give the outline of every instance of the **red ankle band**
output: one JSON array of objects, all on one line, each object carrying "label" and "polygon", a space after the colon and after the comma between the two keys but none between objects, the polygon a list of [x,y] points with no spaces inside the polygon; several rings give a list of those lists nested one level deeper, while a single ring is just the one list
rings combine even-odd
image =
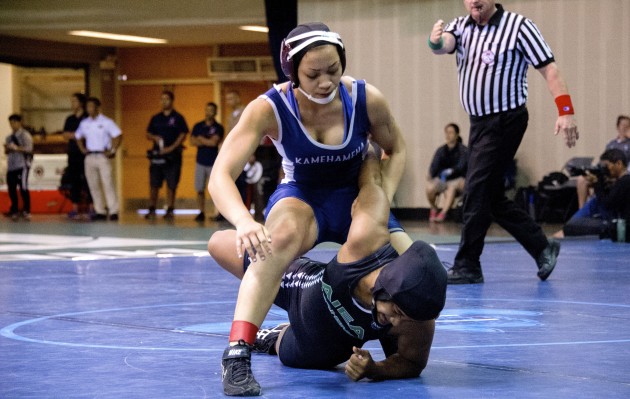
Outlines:
[{"label": "red ankle band", "polygon": [[234,320],[232,324],[229,338],[229,342],[237,342],[241,339],[250,345],[253,345],[255,341],[257,331],[260,328],[250,322],[238,320]]}]

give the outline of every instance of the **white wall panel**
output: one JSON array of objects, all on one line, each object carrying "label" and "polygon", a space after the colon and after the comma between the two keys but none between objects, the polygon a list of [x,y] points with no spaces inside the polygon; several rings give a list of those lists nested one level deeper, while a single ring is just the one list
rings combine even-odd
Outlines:
[{"label": "white wall panel", "polygon": [[[454,56],[434,56],[427,47],[426,41],[433,24],[438,19],[450,20],[465,13],[463,1],[457,0],[299,0],[299,22],[322,21],[340,33],[347,47],[348,65],[347,74],[368,80],[384,93],[405,136],[409,153],[406,172],[396,197],[396,207],[424,207],[428,205],[424,195],[424,180],[433,152],[443,141],[442,126],[451,121],[461,125],[464,141],[468,139],[469,120],[459,103]],[[529,74],[529,98],[530,122],[528,131],[517,155],[519,171],[525,178],[524,184],[535,184],[544,174],[560,168],[569,157],[585,155],[599,156],[607,143],[615,134],[615,121],[619,114],[630,114],[630,0],[529,0],[511,1],[502,1],[505,8],[525,15],[536,23],[553,50],[560,68],[568,83],[576,110],[581,138],[575,148],[567,149],[560,138],[553,135],[556,114],[555,105],[540,74],[531,68]]]}]

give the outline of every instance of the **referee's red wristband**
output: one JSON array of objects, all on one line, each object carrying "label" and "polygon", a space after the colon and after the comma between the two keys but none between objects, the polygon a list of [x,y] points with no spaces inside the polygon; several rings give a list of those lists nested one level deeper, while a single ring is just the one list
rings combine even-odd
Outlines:
[{"label": "referee's red wristband", "polygon": [[555,98],[555,100],[556,105],[557,105],[559,116],[568,115],[573,115],[574,113],[574,109],[572,104],[571,97],[568,95],[561,95]]}]

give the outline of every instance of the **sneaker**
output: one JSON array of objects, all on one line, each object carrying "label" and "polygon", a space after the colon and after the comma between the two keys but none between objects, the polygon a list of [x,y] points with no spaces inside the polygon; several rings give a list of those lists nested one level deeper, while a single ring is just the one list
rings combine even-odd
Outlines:
[{"label": "sneaker", "polygon": [[167,221],[173,221],[174,219],[174,209],[172,208],[168,208],[163,218]]},{"label": "sneaker", "polygon": [[537,274],[539,278],[543,281],[547,279],[554,269],[556,265],[557,261],[557,257],[560,251],[560,242],[554,239],[550,239],[547,246],[538,257],[536,262],[539,270]]},{"label": "sneaker", "polygon": [[76,220],[80,219],[80,215],[81,216],[77,211],[71,210],[67,215],[68,219],[72,220]]},{"label": "sneaker", "polygon": [[97,213],[92,216],[91,215],[91,220],[94,221],[106,221],[107,219],[107,215],[103,214],[102,214]]},{"label": "sneaker", "polygon": [[218,214],[218,215],[210,217],[209,219],[213,221],[218,222],[226,221],[226,219],[220,214]]},{"label": "sneaker", "polygon": [[251,357],[250,346],[241,339],[237,345],[227,347],[223,353],[222,362],[222,382],[225,396],[259,396],[261,393],[261,387],[255,379],[251,369]]},{"label": "sneaker", "polygon": [[119,218],[118,214],[113,214],[109,215],[109,220],[112,221],[118,221],[119,219]]},{"label": "sneaker", "polygon": [[31,214],[28,212],[22,212],[21,217],[26,221],[30,221],[31,219]]},{"label": "sneaker", "polygon": [[483,276],[481,269],[477,270],[473,270],[466,268],[455,268],[453,267],[447,271],[448,284],[454,285],[455,284],[477,284],[485,282]]},{"label": "sneaker", "polygon": [[438,214],[438,210],[433,208],[430,209],[429,221],[435,221],[436,218]]},{"label": "sneaker", "polygon": [[197,222],[203,222],[205,219],[205,214],[204,212],[200,212],[195,218],[194,220]]},{"label": "sneaker", "polygon": [[434,222],[441,223],[446,219],[446,213],[442,211],[433,219]]},{"label": "sneaker", "polygon": [[19,216],[20,215],[16,212],[8,212],[4,214],[7,218],[9,218],[13,221],[17,221]]},{"label": "sneaker", "polygon": [[270,329],[260,329],[256,335],[256,339],[252,348],[252,352],[257,353],[266,353],[270,355],[278,355],[275,346],[280,334],[285,328],[289,326],[289,323],[283,323]]},{"label": "sneaker", "polygon": [[143,217],[147,220],[148,220],[152,221],[156,219],[156,215],[155,210],[149,210],[149,212]]}]

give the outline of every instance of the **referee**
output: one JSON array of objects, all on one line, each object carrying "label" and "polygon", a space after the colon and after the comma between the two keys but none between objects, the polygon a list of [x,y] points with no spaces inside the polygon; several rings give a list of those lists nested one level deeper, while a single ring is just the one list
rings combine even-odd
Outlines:
[{"label": "referee", "polygon": [[528,214],[505,197],[502,178],[507,167],[514,157],[526,130],[528,122],[527,99],[527,69],[530,64],[541,73],[557,105],[559,114],[555,127],[555,134],[562,133],[567,147],[573,147],[578,137],[573,108],[566,84],[560,73],[551,50],[534,23],[521,15],[506,11],[492,0],[463,0],[469,15],[457,18],[445,26],[441,19],[436,22],[427,42],[434,54],[456,53],[460,100],[470,119],[469,160],[466,178],[463,217],[464,222],[460,244],[453,266],[448,273],[448,284],[471,284],[484,282],[480,261],[486,233],[493,220],[510,233],[536,261],[539,278],[544,282],[554,269],[560,248],[560,242],[547,239],[542,230]]}]

